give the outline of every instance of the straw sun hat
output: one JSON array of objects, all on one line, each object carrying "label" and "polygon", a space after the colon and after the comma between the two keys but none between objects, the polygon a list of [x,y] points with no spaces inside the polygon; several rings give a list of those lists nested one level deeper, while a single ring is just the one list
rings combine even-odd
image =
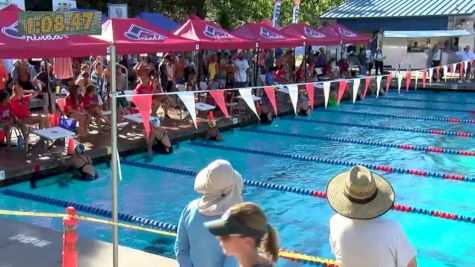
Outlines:
[{"label": "straw sun hat", "polygon": [[354,166],[351,170],[339,174],[331,179],[327,186],[327,195],[330,206],[338,213],[345,217],[353,219],[360,219],[364,220],[376,218],[384,214],[393,206],[395,199],[395,194],[393,189],[389,182],[381,176],[371,172],[370,170],[362,166]]}]

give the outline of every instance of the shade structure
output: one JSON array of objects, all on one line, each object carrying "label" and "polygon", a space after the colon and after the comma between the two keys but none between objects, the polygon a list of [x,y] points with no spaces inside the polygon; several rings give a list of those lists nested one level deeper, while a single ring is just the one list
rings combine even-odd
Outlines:
[{"label": "shade structure", "polygon": [[289,25],[281,30],[283,32],[289,35],[295,36],[305,40],[306,45],[319,45],[323,46],[334,45],[340,44],[340,37],[334,33],[330,32],[324,33],[320,31],[316,28],[308,24],[304,23],[297,23]]},{"label": "shade structure", "polygon": [[135,17],[141,19],[158,27],[168,32],[173,32],[177,30],[180,26],[181,25],[165,16],[160,13],[156,12],[145,12],[145,11],[140,13]]},{"label": "shade structure", "polygon": [[257,41],[258,47],[263,49],[272,48],[295,47],[304,45],[304,39],[296,36],[290,35],[280,30],[273,28],[265,23],[259,22],[257,23],[250,23],[242,25],[235,29],[232,33],[238,36]]},{"label": "shade structure", "polygon": [[332,34],[337,35],[340,37],[342,44],[354,44],[369,43],[371,40],[370,36],[369,36],[365,34],[355,32],[349,29],[348,28],[337,23],[335,23],[319,29],[322,33],[327,34]]},{"label": "shade structure", "polygon": [[200,49],[235,49],[254,48],[256,43],[255,41],[239,37],[227,31],[220,26],[210,21],[200,19],[196,16],[192,16],[186,21],[185,21],[179,29],[175,31],[175,35],[185,38],[197,41]]},{"label": "shade structure", "polygon": [[25,36],[18,33],[18,11],[0,11],[0,58],[21,58],[44,57],[81,57],[93,55],[106,55],[108,43],[89,36],[83,36],[73,35],[67,36],[53,35],[31,36]]},{"label": "shade structure", "polygon": [[151,53],[163,52],[191,51],[196,49],[197,42],[176,36],[138,18],[132,18],[124,19],[114,18],[106,21],[102,26],[102,35],[96,37],[105,41],[114,43],[117,54]]}]

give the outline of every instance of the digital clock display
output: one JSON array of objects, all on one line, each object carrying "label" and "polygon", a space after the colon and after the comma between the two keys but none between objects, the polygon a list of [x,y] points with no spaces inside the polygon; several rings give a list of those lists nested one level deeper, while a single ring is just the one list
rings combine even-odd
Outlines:
[{"label": "digital clock display", "polygon": [[27,35],[101,35],[101,12],[92,12],[88,11],[84,12],[77,11],[65,12],[47,12],[39,11],[41,12],[26,11],[19,13],[18,22],[18,29],[20,34]]}]

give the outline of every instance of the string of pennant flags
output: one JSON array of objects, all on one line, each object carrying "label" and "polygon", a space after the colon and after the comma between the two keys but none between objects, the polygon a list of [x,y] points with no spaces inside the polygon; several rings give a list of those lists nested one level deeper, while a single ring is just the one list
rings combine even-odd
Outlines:
[{"label": "string of pennant flags", "polygon": [[[253,112],[259,117],[256,107],[255,99],[252,93],[252,89],[263,89],[275,113],[278,114],[276,98],[276,91],[284,92],[289,95],[293,108],[294,112],[297,113],[297,107],[299,92],[299,86],[304,86],[311,106],[314,107],[314,92],[315,88],[323,88],[325,108],[327,108],[330,96],[330,89],[332,84],[338,83],[337,100],[337,104],[339,105],[344,95],[349,89],[350,83],[352,83],[352,100],[355,104],[363,79],[364,81],[364,88],[360,96],[364,101],[372,81],[376,79],[376,97],[378,98],[383,85],[386,94],[388,93],[392,80],[392,74],[390,74],[374,76],[367,76],[349,79],[340,79],[336,80],[289,84],[283,85],[267,86],[213,90],[187,91],[134,95],[130,98],[136,106],[143,119],[145,129],[147,138],[150,132],[150,126],[148,122],[150,118],[150,110],[152,103],[152,96],[157,95],[177,95],[182,102],[189,113],[196,129],[197,123],[195,95],[205,93],[210,95],[216,104],[226,117],[229,118],[229,114],[225,100],[224,92],[229,91],[238,91],[242,99]],[[405,76],[401,70],[396,70],[397,85],[398,93],[401,93],[403,79],[405,79],[405,92],[409,91],[413,77],[415,79],[414,90],[417,90],[420,77],[422,81],[422,88],[426,88],[428,78],[431,85],[434,72],[441,78],[441,69],[443,70],[445,82],[449,73],[454,76],[458,66],[459,68],[460,78],[464,78],[464,70],[468,70],[468,65],[475,66],[475,60],[464,61],[446,65],[417,70],[405,70]],[[385,84],[382,84],[383,78],[385,79]],[[119,98],[127,96],[116,96]]]}]

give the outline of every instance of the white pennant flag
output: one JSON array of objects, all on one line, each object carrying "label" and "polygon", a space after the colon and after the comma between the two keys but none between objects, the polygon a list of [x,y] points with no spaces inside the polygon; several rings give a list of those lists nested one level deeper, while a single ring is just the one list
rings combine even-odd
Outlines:
[{"label": "white pennant flag", "polygon": [[468,65],[469,62],[468,61],[464,61],[464,73],[466,74],[467,73]]},{"label": "white pennant flag", "polygon": [[419,75],[419,71],[416,71],[415,74],[415,90],[417,90],[417,87]]},{"label": "white pennant flag", "polygon": [[254,100],[254,96],[252,94],[252,88],[242,88],[244,89],[239,89],[239,92],[241,96],[245,102],[254,113],[259,117],[257,113],[255,104]]},{"label": "white pennant flag", "polygon": [[323,85],[324,94],[325,102],[325,108],[327,108],[329,99],[330,87],[331,82],[324,82]]},{"label": "white pennant flag", "polygon": [[353,103],[357,102],[356,101],[357,95],[360,85],[361,80],[359,79],[354,79],[353,82]]},{"label": "white pennant flag", "polygon": [[445,82],[447,81],[448,69],[447,65],[445,65],[442,67],[443,69],[444,78]]},{"label": "white pennant flag", "polygon": [[398,94],[400,94],[401,87],[402,85],[403,75],[399,70],[398,75]]},{"label": "white pennant flag", "polygon": [[381,88],[381,86],[382,76],[377,76],[377,89],[376,96],[378,99],[379,95],[379,92]]},{"label": "white pennant flag", "polygon": [[429,68],[428,70],[429,76],[429,82],[431,86],[432,84],[433,71],[434,69],[433,68]]},{"label": "white pennant flag", "polygon": [[294,110],[295,114],[297,114],[297,110],[298,94],[298,86],[296,85],[287,85],[288,91],[289,89],[289,94]]},{"label": "white pennant flag", "polygon": [[199,128],[197,126],[196,116],[195,101],[195,97],[193,92],[189,91],[184,91],[186,92],[177,92],[178,95],[181,100],[184,104],[186,108],[190,114],[191,117],[195,126],[195,128]]}]

